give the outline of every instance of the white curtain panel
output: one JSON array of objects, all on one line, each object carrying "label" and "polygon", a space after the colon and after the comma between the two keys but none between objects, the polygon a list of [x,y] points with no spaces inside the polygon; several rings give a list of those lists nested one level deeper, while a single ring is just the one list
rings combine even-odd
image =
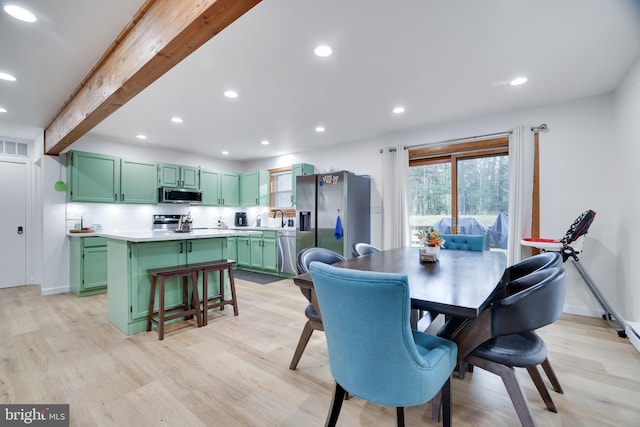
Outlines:
[{"label": "white curtain panel", "polygon": [[528,256],[529,248],[524,247],[519,243],[523,237],[531,237],[533,181],[534,157],[534,133],[529,126],[522,125],[513,129],[509,141],[509,219],[509,231],[507,264],[512,265]]},{"label": "white curtain panel", "polygon": [[409,185],[409,167],[408,150],[400,145],[394,149],[381,149],[383,206],[383,249],[389,249],[410,246],[410,232],[409,223],[408,200],[410,190]]}]

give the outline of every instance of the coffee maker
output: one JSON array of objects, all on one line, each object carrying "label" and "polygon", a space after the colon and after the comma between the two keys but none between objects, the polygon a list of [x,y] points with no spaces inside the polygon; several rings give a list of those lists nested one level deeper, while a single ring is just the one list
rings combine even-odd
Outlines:
[{"label": "coffee maker", "polygon": [[247,216],[246,212],[236,212],[235,215],[235,223],[234,221],[235,226],[248,226],[247,217]]}]

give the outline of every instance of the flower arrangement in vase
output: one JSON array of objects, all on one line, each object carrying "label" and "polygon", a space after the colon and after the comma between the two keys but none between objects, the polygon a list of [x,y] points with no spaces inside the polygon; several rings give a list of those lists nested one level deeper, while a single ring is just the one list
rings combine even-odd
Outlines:
[{"label": "flower arrangement in vase", "polygon": [[440,233],[436,231],[433,227],[428,227],[427,229],[419,230],[417,231],[416,236],[419,240],[421,247],[419,251],[421,262],[435,262],[439,259],[440,249],[444,244],[445,242]]}]

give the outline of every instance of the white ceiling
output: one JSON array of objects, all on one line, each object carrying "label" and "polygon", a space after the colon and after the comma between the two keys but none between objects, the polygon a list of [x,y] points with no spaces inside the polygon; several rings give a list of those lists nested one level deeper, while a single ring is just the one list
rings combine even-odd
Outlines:
[{"label": "white ceiling", "polygon": [[[140,144],[135,135],[145,133],[148,147],[165,146],[215,157],[228,150],[228,158],[239,161],[273,156],[393,133],[438,122],[565,101],[612,91],[640,55],[640,2],[631,0],[404,0],[400,1],[376,0],[265,0],[92,130],[116,140]],[[10,3],[28,6],[41,20],[35,24],[19,23],[0,11],[0,70],[15,74],[19,82],[0,82],[0,106],[10,111],[0,114],[0,135],[32,140],[47,126],[63,103],[144,1],[140,0],[61,0],[57,1],[17,0]],[[313,55],[314,46],[324,43],[331,45],[335,54],[326,59]],[[527,85],[509,87],[508,80],[523,75],[529,78]],[[222,95],[227,88],[237,90],[240,97],[229,100]],[[404,115],[393,115],[391,109],[398,104],[406,108]],[[169,121],[175,114],[185,119],[181,125]],[[313,129],[322,124],[327,130],[319,135]],[[271,141],[267,147],[259,143],[264,139]]]}]

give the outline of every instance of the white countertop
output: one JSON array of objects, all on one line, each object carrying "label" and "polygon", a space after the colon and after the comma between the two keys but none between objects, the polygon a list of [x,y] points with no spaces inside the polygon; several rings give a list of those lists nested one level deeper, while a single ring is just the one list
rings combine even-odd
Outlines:
[{"label": "white countertop", "polygon": [[254,228],[246,230],[209,228],[211,229],[199,229],[184,233],[179,233],[169,230],[123,231],[114,231],[110,232],[106,231],[86,233],[67,233],[67,236],[74,237],[102,237],[133,242],[146,242],[191,239],[225,237],[251,235],[259,235],[260,231]]}]

